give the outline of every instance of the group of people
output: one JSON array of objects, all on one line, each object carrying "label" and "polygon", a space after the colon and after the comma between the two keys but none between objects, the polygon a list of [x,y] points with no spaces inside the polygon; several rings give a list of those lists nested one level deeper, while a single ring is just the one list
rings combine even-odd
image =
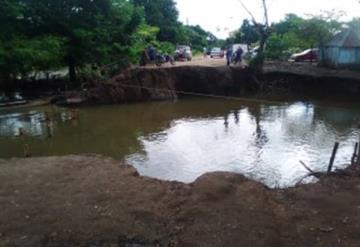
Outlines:
[{"label": "group of people", "polygon": [[[232,64],[236,65],[238,64],[242,65],[242,57],[244,52],[242,48],[240,47],[239,47],[234,51],[232,47],[230,47],[226,50],[226,54],[227,66],[229,66]],[[158,54],[156,48],[150,45],[150,46],[144,48],[141,54],[140,63],[141,66],[145,66],[148,62],[152,62],[156,60]],[[204,48],[204,57],[207,56],[207,52],[205,49],[207,48]]]},{"label": "group of people", "polygon": [[[225,54],[227,62],[227,66],[229,66],[232,64],[237,65],[237,64],[241,65],[242,63],[242,57],[244,52],[242,48],[240,47],[238,47],[234,52],[233,47],[229,46]],[[210,51],[205,47],[204,46],[203,53],[204,58],[208,58],[207,57]]]},{"label": "group of people", "polygon": [[165,63],[170,62],[171,65],[175,65],[175,58],[168,54],[160,52],[162,51],[157,51],[157,49],[156,48],[152,46],[147,46],[149,47],[144,48],[141,54],[140,59],[140,66],[145,66],[149,63],[154,64],[157,66],[160,66]]},{"label": "group of people", "polygon": [[226,54],[227,66],[231,66],[230,65],[232,62],[234,65],[239,64],[241,65],[242,61],[243,49],[241,47],[237,47],[239,48],[234,52],[231,47],[227,49]]}]

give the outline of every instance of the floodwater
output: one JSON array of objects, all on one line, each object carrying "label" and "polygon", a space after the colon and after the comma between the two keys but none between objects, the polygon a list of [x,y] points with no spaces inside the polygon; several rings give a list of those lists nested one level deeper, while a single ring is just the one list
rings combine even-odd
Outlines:
[{"label": "floodwater", "polygon": [[205,173],[216,171],[226,171],[240,173],[272,187],[285,187],[294,185],[308,173],[299,161],[301,160],[315,171],[326,171],[334,143],[339,140],[340,146],[335,162],[335,168],[344,168],[350,161],[355,142],[359,141],[360,107],[359,103],[347,102],[335,107],[331,102],[303,102],[299,101],[275,102],[255,101],[251,100],[235,101],[216,99],[183,99],[176,102],[160,102],[90,107],[74,110],[52,106],[29,108],[18,110],[0,110],[0,158],[24,157],[24,145],[33,156],[63,155],[70,154],[97,153],[123,160],[137,168],[140,174],[165,180],[174,180],[189,183]]}]

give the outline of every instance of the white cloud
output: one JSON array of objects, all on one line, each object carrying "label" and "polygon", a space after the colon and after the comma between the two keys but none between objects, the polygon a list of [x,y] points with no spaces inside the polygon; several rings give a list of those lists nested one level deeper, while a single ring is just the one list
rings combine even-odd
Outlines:
[{"label": "white cloud", "polygon": [[[180,19],[183,23],[187,23],[187,21],[192,25],[200,24],[203,28],[212,32],[219,37],[226,38],[230,32],[239,28],[244,18],[248,18],[248,16],[241,6],[238,0],[176,0],[178,8],[180,12]],[[269,6],[270,21],[277,21],[283,18],[288,13],[294,13],[303,16],[307,14],[319,15],[321,10],[331,10],[344,11],[348,14],[343,18],[346,20],[356,16],[360,16],[360,5],[357,0],[279,0],[268,0]],[[261,4],[261,0],[242,0],[255,15],[258,19],[262,19]]]}]

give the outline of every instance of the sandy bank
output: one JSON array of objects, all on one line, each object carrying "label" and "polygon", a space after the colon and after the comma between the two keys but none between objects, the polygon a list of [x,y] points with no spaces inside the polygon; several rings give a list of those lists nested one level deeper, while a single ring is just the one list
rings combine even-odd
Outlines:
[{"label": "sandy bank", "polygon": [[194,183],[189,185],[173,182],[166,182],[138,176],[134,168],[120,164],[111,158],[90,155],[86,156],[74,156],[0,160],[0,246],[191,246],[277,246],[360,246],[360,169],[354,169],[346,176],[333,176],[322,179],[319,183],[285,190],[271,190],[260,184],[249,180],[240,175],[225,173],[216,173],[204,175]]}]

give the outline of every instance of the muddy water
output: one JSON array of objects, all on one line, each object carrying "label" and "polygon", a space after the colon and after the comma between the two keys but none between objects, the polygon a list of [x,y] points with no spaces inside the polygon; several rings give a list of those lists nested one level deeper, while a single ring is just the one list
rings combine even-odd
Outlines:
[{"label": "muddy water", "polygon": [[346,102],[336,105],[325,102],[316,103],[295,101],[283,102],[231,101],[215,99],[185,99],[177,102],[163,102],[82,108],[78,111],[51,106],[29,109],[0,111],[0,158],[24,157],[24,146],[28,146],[32,156],[58,155],[88,153],[97,153],[125,160],[136,167],[142,175],[168,180],[191,182],[204,173],[215,171],[227,171],[240,173],[272,187],[284,187],[294,185],[306,174],[306,170],[298,163],[301,159],[317,172],[326,170],[334,142],[338,140],[341,144],[335,163],[335,168],[342,168],[349,163],[354,144],[359,139],[360,103]]}]

